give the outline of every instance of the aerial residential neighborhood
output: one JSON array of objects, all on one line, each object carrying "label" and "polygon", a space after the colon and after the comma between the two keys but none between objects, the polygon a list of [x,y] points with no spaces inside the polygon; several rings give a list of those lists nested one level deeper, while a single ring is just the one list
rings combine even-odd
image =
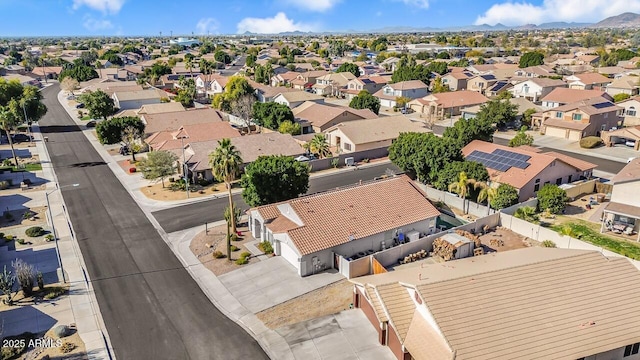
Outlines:
[{"label": "aerial residential neighborhood", "polygon": [[620,10],[640,11],[640,0],[571,4],[490,0],[460,4],[420,1],[283,1],[208,3],[198,0],[159,6],[142,1],[72,0],[49,2],[0,2],[5,19],[0,26],[0,328],[2,359],[370,359],[380,360],[527,359],[640,359],[640,139],[640,15]]}]

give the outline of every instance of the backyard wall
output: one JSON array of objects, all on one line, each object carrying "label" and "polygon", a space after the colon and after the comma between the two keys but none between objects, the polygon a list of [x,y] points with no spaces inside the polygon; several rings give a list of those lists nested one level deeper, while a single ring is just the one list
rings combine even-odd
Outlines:
[{"label": "backyard wall", "polygon": [[[440,201],[451,207],[464,211],[463,204],[463,200],[454,194],[436,189],[432,187],[421,183],[417,183],[421,189],[425,192],[430,199],[434,201]],[[466,201],[465,204],[468,213],[476,217],[484,217],[495,212],[496,211],[485,206],[471,201]]]},{"label": "backyard wall", "polygon": [[590,194],[594,192],[596,185],[596,179],[587,181],[577,184],[571,184],[573,185],[570,189],[565,189],[567,196],[571,199],[575,199],[584,194]]},{"label": "backyard wall", "polygon": [[379,148],[339,155],[340,156],[335,157],[320,159],[313,160],[308,163],[311,165],[311,171],[317,171],[332,168],[332,163],[333,159],[338,159],[339,167],[345,167],[345,158],[353,157],[355,162],[360,162],[365,159],[375,159],[382,158],[388,156],[388,148],[384,147],[385,148]]},{"label": "backyard wall", "polygon": [[505,208],[500,210],[501,213],[512,215],[515,213],[518,208],[523,207],[530,207],[537,208],[538,200],[535,198],[529,200],[510,206],[512,207]]}]

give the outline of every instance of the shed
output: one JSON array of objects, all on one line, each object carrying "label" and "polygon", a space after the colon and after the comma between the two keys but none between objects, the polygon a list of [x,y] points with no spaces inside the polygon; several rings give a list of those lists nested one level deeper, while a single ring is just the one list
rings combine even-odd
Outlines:
[{"label": "shed", "polygon": [[455,247],[454,258],[457,259],[465,258],[473,255],[474,242],[467,238],[454,232],[448,233],[440,237],[441,239],[446,241]]}]

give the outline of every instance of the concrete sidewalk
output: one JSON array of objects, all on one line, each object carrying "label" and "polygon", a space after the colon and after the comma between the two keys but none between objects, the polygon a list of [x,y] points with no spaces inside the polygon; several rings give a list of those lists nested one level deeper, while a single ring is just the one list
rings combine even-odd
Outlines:
[{"label": "concrete sidewalk", "polygon": [[[37,125],[33,125],[33,135],[36,146],[34,152],[39,155],[43,168],[39,174],[46,182],[46,189],[42,191],[31,191],[20,194],[31,199],[23,206],[46,206],[45,193],[49,194],[50,209],[52,217],[47,212],[47,222],[50,226],[54,224],[58,239],[57,243],[66,282],[70,287],[68,295],[51,302],[46,302],[33,306],[33,310],[27,314],[27,318],[22,317],[19,324],[5,328],[20,332],[37,329],[37,331],[45,331],[56,323],[67,325],[75,323],[79,335],[83,342],[89,359],[112,359],[112,351],[90,280],[86,276],[84,261],[78,247],[77,241],[74,236],[72,224],[69,222],[61,192],[57,187],[57,180],[50,162],[50,158]],[[54,242],[24,250],[12,251],[5,250],[1,258],[24,258],[31,264],[38,267],[43,272],[55,273],[58,265]],[[63,274],[60,270],[56,276],[61,282]],[[18,204],[6,204],[15,208]],[[17,320],[10,317],[7,321]]]}]

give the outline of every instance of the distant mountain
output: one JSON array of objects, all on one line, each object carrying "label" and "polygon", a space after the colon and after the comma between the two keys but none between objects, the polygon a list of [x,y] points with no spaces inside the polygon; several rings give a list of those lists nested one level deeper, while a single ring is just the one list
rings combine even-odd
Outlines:
[{"label": "distant mountain", "polygon": [[628,12],[615,16],[609,17],[591,26],[597,28],[613,28],[636,27],[640,27],[640,15],[633,13]]}]

